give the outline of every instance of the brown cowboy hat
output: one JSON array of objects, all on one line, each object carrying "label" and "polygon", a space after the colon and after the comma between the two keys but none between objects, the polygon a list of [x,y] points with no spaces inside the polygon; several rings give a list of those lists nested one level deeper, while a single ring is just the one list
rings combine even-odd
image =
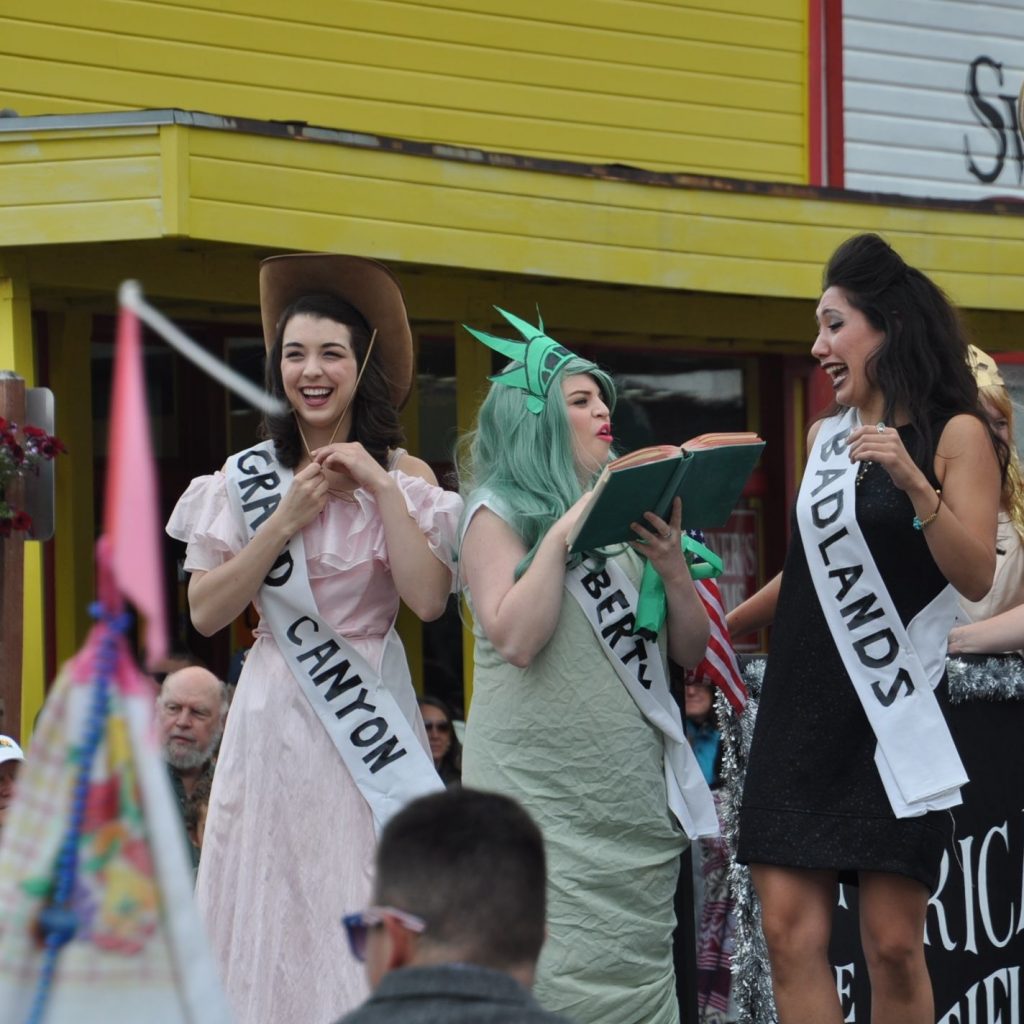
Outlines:
[{"label": "brown cowboy hat", "polygon": [[413,352],[412,337],[401,286],[389,269],[377,261],[349,255],[312,253],[301,253],[270,257],[261,262],[259,280],[262,323],[267,352],[273,347],[280,317],[293,302],[306,295],[329,293],[339,297],[357,309],[377,335],[374,347],[387,376],[392,401],[399,410],[408,398],[413,375]]}]

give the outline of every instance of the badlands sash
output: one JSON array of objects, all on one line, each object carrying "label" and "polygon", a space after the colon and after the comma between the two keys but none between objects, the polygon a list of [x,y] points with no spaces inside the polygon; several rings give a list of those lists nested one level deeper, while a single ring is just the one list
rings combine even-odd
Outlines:
[{"label": "badlands sash", "polygon": [[878,741],[875,761],[896,817],[910,817],[960,804],[960,787],[969,781],[933,691],[944,671],[947,636],[958,607],[954,589],[948,585],[905,629],[857,523],[855,509],[857,464],[849,461],[845,438],[859,423],[856,410],[850,409],[823,422],[809,456],[797,502],[799,528],[810,573],[822,611],[846,669]]},{"label": "badlands sash", "polygon": [[678,706],[670,694],[663,658],[656,642],[633,633],[636,621],[637,591],[623,570],[610,558],[602,569],[592,570],[583,565],[566,572],[565,587],[580,605],[608,659],[645,718],[663,734],[665,774],[669,807],[690,839],[719,835],[719,827],[713,798],[694,754],[686,739]]},{"label": "badlands sash", "polygon": [[[319,616],[307,574],[301,530],[294,535],[269,572],[260,591],[259,602],[280,651],[372,811],[378,830],[412,798],[443,789],[443,784],[384,680],[394,684],[409,679],[403,656],[388,658],[392,645],[386,647],[384,678],[341,636]],[[243,520],[250,538],[277,508],[294,475],[277,462],[270,441],[229,458],[226,469],[229,499],[234,513]]]}]

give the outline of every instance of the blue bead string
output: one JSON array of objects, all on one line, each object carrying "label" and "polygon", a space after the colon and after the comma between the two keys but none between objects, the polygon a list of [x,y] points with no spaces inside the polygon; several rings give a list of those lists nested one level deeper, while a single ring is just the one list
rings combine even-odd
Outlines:
[{"label": "blue bead string", "polygon": [[40,913],[39,922],[45,951],[36,992],[25,1024],[42,1024],[61,949],[75,937],[79,923],[71,902],[77,874],[79,844],[85,813],[93,761],[103,738],[110,705],[109,697],[111,681],[116,671],[118,654],[118,639],[131,624],[131,616],[125,613],[113,615],[97,602],[90,605],[89,612],[92,618],[102,622],[106,626],[99,640],[95,663],[93,700],[88,714],[72,801],[70,823],[57,858],[52,896],[48,904]]}]

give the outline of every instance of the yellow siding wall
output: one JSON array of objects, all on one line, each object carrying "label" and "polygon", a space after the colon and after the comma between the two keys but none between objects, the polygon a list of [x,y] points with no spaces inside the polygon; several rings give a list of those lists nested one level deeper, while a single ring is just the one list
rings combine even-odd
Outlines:
[{"label": "yellow siding wall", "polygon": [[113,128],[104,132],[102,150],[82,160],[82,134],[75,132],[52,134],[24,132],[4,136],[0,164],[0,237],[5,245],[22,244],[34,245],[70,241],[85,242],[154,236],[164,230],[161,188],[163,178],[160,154],[161,136],[155,127]]},{"label": "yellow siding wall", "polygon": [[522,0],[174,0],[5,0],[0,6],[0,104],[27,115],[173,106],[230,116],[302,121],[327,127],[590,163],[621,163],[649,169],[793,182],[806,182],[806,0]]},{"label": "yellow siding wall", "polygon": [[382,152],[197,130],[189,136],[190,232],[193,238],[290,249],[373,253],[383,260],[649,287],[741,295],[813,298],[819,293],[822,269],[830,253],[846,238],[862,230],[879,230],[911,263],[933,274],[959,303],[981,309],[1020,309],[1024,217],[834,201],[825,198],[666,188],[410,157]]}]

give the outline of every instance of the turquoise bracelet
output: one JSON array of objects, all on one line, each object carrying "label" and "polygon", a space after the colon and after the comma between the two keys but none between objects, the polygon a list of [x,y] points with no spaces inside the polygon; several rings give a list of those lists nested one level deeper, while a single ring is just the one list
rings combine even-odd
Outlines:
[{"label": "turquoise bracelet", "polygon": [[932,523],[937,517],[941,508],[942,503],[941,494],[941,489],[935,489],[938,496],[938,501],[934,511],[923,519],[919,518],[916,514],[913,518],[912,523],[914,529],[920,531]]}]

